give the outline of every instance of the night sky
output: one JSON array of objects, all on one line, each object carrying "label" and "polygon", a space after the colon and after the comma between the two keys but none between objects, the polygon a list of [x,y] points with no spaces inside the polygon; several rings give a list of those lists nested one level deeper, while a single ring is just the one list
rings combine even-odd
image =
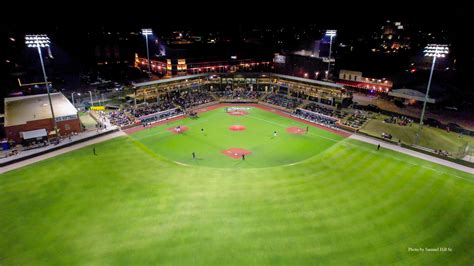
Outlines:
[{"label": "night sky", "polygon": [[[474,44],[472,25],[474,25],[474,3],[466,1],[453,1],[442,3],[435,1],[403,1],[373,1],[369,2],[353,1],[349,2],[339,1],[313,1],[309,2],[281,1],[273,1],[259,2],[255,1],[213,2],[194,1],[190,2],[163,1],[150,3],[140,2],[112,2],[84,1],[58,4],[51,2],[40,2],[32,4],[9,3],[9,8],[5,8],[0,21],[0,36],[5,37],[13,33],[21,36],[25,33],[46,33],[51,34],[62,42],[77,45],[81,43],[81,34],[104,27],[110,30],[125,31],[136,31],[144,27],[149,27],[161,32],[177,30],[209,31],[213,30],[238,38],[239,34],[257,25],[275,27],[288,25],[302,27],[311,24],[320,29],[334,28],[342,32],[360,34],[376,31],[385,20],[400,21],[424,30],[436,30],[445,29],[459,61],[462,83],[467,84],[472,83],[474,58],[472,51]],[[7,51],[0,46],[0,53]]]},{"label": "night sky", "polygon": [[21,25],[34,30],[48,29],[53,25],[65,25],[85,28],[100,25],[135,28],[146,24],[150,25],[185,26],[196,28],[203,27],[207,29],[210,27],[223,29],[242,24],[302,24],[313,23],[325,27],[338,27],[361,28],[368,27],[384,19],[400,20],[426,26],[458,28],[472,20],[474,3],[467,1],[451,1],[447,2],[429,1],[401,1],[305,1],[230,1],[226,2],[182,1],[178,3],[171,1],[155,1],[150,3],[136,2],[126,2],[120,3],[116,1],[109,3],[102,1],[82,1],[69,4],[57,4],[50,2],[45,2],[24,4],[9,3],[11,7],[10,12],[5,12],[0,19],[3,25]]}]

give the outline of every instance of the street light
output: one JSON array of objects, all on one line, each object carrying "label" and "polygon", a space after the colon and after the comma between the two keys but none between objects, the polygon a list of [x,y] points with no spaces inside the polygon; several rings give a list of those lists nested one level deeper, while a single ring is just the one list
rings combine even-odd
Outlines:
[{"label": "street light", "polygon": [[49,103],[53,121],[53,125],[55,132],[56,136],[58,136],[58,130],[52,102],[47,78],[43,60],[42,55],[41,48],[49,47],[50,45],[50,40],[48,36],[44,34],[36,34],[34,35],[26,35],[25,38],[25,44],[30,48],[37,48],[37,49],[41,64],[44,80],[46,86]]},{"label": "street light", "polygon": [[425,48],[424,52],[424,56],[429,57],[433,57],[431,69],[428,83],[426,93],[424,99],[422,111],[420,119],[420,124],[415,140],[415,144],[418,144],[419,142],[420,137],[424,122],[423,122],[428,98],[433,74],[436,60],[437,57],[443,58],[444,57],[449,53],[449,49],[447,45],[437,44],[428,44]]},{"label": "street light", "polygon": [[101,101],[97,91],[95,91],[94,94],[95,97],[93,98],[96,98],[100,107],[102,104],[101,105]]},{"label": "street light", "polygon": [[88,91],[90,95],[91,106],[94,106],[93,102],[93,98],[92,93],[91,91]]},{"label": "street light", "polygon": [[75,94],[77,94],[79,96],[82,94],[74,92],[71,94],[72,102],[73,106],[75,106],[74,95]]},{"label": "street light", "polygon": [[151,63],[149,55],[148,37],[148,35],[152,35],[152,30],[147,28],[148,29],[142,29],[142,35],[146,36],[145,37],[146,43],[147,54],[148,66],[148,73],[151,78]]},{"label": "street light", "polygon": [[[330,45],[328,59],[328,71],[327,71],[329,74],[331,62],[332,41],[333,37],[336,36],[336,30],[327,30],[325,34],[325,35],[330,37]],[[328,80],[328,74],[327,77],[326,77]]]}]

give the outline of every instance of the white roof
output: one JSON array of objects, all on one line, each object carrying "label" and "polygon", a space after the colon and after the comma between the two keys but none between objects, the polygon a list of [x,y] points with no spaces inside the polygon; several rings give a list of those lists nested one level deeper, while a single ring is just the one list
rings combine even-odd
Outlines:
[{"label": "white roof", "polygon": [[136,88],[153,85],[161,84],[171,82],[180,81],[188,79],[192,79],[202,77],[208,76],[211,74],[209,73],[205,73],[201,74],[197,74],[193,75],[181,76],[171,78],[167,78],[158,80],[150,81],[139,83],[132,83],[133,87]]},{"label": "white roof", "polygon": [[[293,76],[279,74],[271,73],[266,73],[267,75],[300,82],[305,82],[310,84],[331,87],[335,89],[343,89],[345,86],[331,82],[327,82],[323,81],[297,77]],[[213,74],[219,75],[221,73],[204,73],[202,74],[198,74],[185,76],[181,76],[172,78],[158,80],[139,83],[133,83],[134,88],[138,88],[140,87],[161,84],[171,82],[180,81],[188,79],[192,79],[196,78],[209,76]],[[247,75],[245,73],[236,73],[243,76]],[[253,72],[249,74],[254,74]]]},{"label": "white roof", "polygon": [[[404,88],[400,89],[394,90],[388,93],[390,94],[388,95],[400,98],[409,99],[413,99],[417,101],[424,101],[425,97],[425,93],[419,92],[420,91],[409,89]],[[436,101],[435,99],[427,97],[427,102],[431,103],[435,103]]]},{"label": "white roof", "polygon": [[[5,121],[4,125],[5,127],[24,124],[30,121],[46,119],[51,119],[52,117],[51,111],[47,94],[41,94],[39,95],[35,95],[5,98],[4,104],[5,106]],[[62,93],[51,93],[51,100],[53,105],[55,116],[57,117],[77,115],[77,110]]]},{"label": "white roof", "polygon": [[46,129],[39,129],[37,130],[27,131],[21,132],[22,138],[26,140],[26,139],[30,139],[35,138],[48,136],[47,135]]},{"label": "white roof", "polygon": [[273,73],[270,75],[274,76],[289,80],[297,81],[299,82],[303,82],[315,85],[320,85],[324,86],[331,87],[334,89],[343,89],[344,87],[343,85],[334,83],[333,82],[329,82],[304,78],[297,77],[293,76],[278,74],[273,74]]}]

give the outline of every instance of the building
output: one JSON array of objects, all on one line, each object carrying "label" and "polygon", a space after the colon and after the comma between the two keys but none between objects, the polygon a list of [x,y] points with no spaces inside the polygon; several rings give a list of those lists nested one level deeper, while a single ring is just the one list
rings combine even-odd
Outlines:
[{"label": "building", "polygon": [[[4,104],[5,110],[5,114],[4,127],[7,139],[11,139],[17,142],[27,141],[31,139],[42,138],[47,138],[55,134],[51,111],[47,94],[36,95],[5,98]],[[53,104],[59,134],[64,136],[72,133],[81,131],[81,125],[78,114],[76,109],[62,93],[51,93],[51,100]]]},{"label": "building", "polygon": [[[203,44],[193,44],[171,45],[166,46],[164,52],[159,54],[153,53],[150,49],[150,55],[151,71],[155,74],[168,77],[203,73],[214,72],[259,71],[271,71],[272,64],[271,62],[272,54],[267,52],[263,52],[255,47],[247,45],[238,46],[224,43],[225,44],[215,44],[211,45]],[[135,67],[148,72],[148,61],[144,51],[139,51],[135,56]]]},{"label": "building", "polygon": [[385,93],[388,92],[392,89],[393,85],[392,81],[390,81],[384,78],[381,79],[365,77],[363,76],[362,72],[358,71],[346,70],[340,70],[339,75],[339,80],[336,82],[350,88],[359,89],[370,91],[383,92]]},{"label": "building", "polygon": [[412,104],[416,102],[424,102],[425,100],[429,103],[433,104],[438,102],[441,100],[440,98],[426,97],[426,94],[422,92],[416,90],[404,88],[400,89],[399,89],[391,91],[388,95],[394,97],[395,99],[399,99],[408,102],[408,104]]},{"label": "building", "polygon": [[[151,72],[168,77],[175,76],[179,76],[205,73],[222,72],[220,73],[242,71],[267,70],[271,68],[272,64],[270,61],[261,61],[250,59],[237,59],[236,57],[227,59],[221,58],[211,58],[207,59],[203,58],[187,58],[156,58],[150,59],[151,67]],[[137,53],[135,56],[135,67],[144,70],[148,70],[148,61],[146,57],[140,57]]]},{"label": "building", "polygon": [[[328,66],[327,59],[321,57],[313,56],[313,54],[308,55],[301,51],[297,53],[274,54],[273,63],[275,72],[293,76],[297,76],[306,78],[319,79],[327,79],[327,72]],[[330,61],[334,63],[334,60]]]},{"label": "building", "polygon": [[379,33],[375,37],[378,41],[378,47],[374,48],[373,51],[388,53],[396,53],[400,50],[405,50],[410,49],[411,45],[411,40],[410,36],[407,31],[406,26],[402,24],[402,22],[397,21],[393,21],[387,20],[381,27]]}]

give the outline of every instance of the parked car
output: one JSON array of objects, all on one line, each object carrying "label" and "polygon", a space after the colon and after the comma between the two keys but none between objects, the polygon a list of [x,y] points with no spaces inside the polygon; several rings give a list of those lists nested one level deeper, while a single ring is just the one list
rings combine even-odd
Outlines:
[{"label": "parked car", "polygon": [[448,123],[448,125],[447,125],[451,130],[456,129],[461,129],[463,128],[459,125],[455,123]]},{"label": "parked car", "polygon": [[438,128],[443,126],[441,122],[435,119],[431,118],[428,118],[424,120],[424,124],[427,125],[428,125],[432,127],[436,127]]},{"label": "parked car", "polygon": [[370,105],[367,105],[367,110],[370,111],[375,112],[379,112],[380,110],[381,109],[377,106],[372,104],[368,104]]},{"label": "parked car", "polygon": [[384,132],[381,134],[382,138],[386,139],[390,139],[388,140],[392,139],[392,135]]},{"label": "parked car", "polygon": [[454,111],[458,111],[458,108],[454,106],[445,106],[445,109]]},{"label": "parked car", "polygon": [[405,106],[406,105],[402,102],[404,101],[398,100],[394,100],[394,104],[398,107],[400,108],[404,108]]}]

